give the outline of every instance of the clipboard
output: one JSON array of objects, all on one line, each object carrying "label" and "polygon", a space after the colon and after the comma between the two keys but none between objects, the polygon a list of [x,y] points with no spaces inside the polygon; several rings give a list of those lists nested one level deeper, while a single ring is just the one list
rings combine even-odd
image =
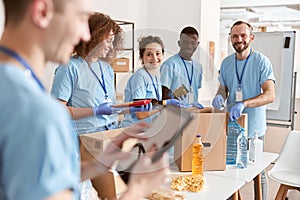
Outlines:
[{"label": "clipboard", "polygon": [[[189,112],[184,109],[170,105],[161,108],[159,116],[156,118],[149,128],[146,129],[145,132],[141,133],[142,138],[146,138],[148,140],[139,140],[138,144],[141,144],[146,151],[150,148],[153,144],[156,144],[157,149],[151,157],[152,161],[153,162],[157,161],[160,157],[174,145],[176,141],[181,135],[185,127],[192,121],[193,115]],[[128,177],[134,165],[137,161],[139,157],[138,149],[136,149],[131,151],[131,155],[125,160],[120,161],[117,167],[117,171],[123,173],[127,173]],[[125,182],[127,181],[121,176]],[[148,152],[145,152],[146,155]]]}]

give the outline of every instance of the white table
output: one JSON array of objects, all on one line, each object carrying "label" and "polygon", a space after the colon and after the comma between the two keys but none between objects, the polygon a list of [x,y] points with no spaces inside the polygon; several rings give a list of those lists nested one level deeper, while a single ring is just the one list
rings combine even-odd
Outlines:
[{"label": "white table", "polygon": [[[210,200],[223,200],[228,198],[238,190],[245,184],[245,181],[240,180],[236,179],[227,178],[227,177],[218,176],[206,173],[205,174],[205,183],[202,190],[199,192],[191,192],[185,191],[179,192],[183,194],[184,194],[187,200],[212,199]],[[174,174],[181,174],[179,175],[186,174],[192,174],[190,173],[171,173]]]},{"label": "white table", "polygon": [[[226,166],[226,170],[222,171],[217,171],[205,172],[208,174],[229,178],[240,180],[247,182],[251,182],[254,178],[256,181],[255,189],[258,191],[256,195],[256,199],[262,199],[261,181],[261,177],[260,172],[262,171],[272,162],[279,156],[275,153],[263,152],[262,158],[255,163],[256,164],[251,164],[249,163],[247,168],[243,169],[239,169],[237,168],[233,165],[228,165]],[[234,198],[236,198],[240,195],[236,194],[234,194]]]},{"label": "white table", "polygon": [[226,166],[226,170],[222,171],[207,171],[206,173],[213,175],[217,175],[219,176],[231,178],[246,181],[244,182],[249,182],[251,181],[272,162],[278,157],[278,154],[274,153],[264,152],[263,153],[262,159],[258,160],[255,164],[248,163],[248,167],[244,169],[239,169],[234,166],[236,165],[228,165]]}]

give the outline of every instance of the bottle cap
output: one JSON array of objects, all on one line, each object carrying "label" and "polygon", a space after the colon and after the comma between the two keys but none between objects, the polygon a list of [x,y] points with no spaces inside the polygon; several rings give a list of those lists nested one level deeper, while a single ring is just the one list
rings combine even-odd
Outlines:
[{"label": "bottle cap", "polygon": [[201,138],[201,135],[199,134],[196,135],[197,138]]}]

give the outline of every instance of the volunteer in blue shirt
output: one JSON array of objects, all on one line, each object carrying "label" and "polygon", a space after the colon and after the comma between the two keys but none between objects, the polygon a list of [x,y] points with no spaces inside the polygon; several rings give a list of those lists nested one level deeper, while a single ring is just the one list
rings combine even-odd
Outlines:
[{"label": "volunteer in blue shirt", "polygon": [[91,33],[91,40],[87,42],[83,41],[78,44],[75,48],[75,54],[67,65],[61,65],[56,69],[51,92],[52,96],[60,100],[65,105],[66,105],[75,121],[76,128],[79,134],[109,130],[114,129],[118,127],[118,113],[124,110],[111,107],[111,104],[115,104],[116,100],[116,96],[114,86],[114,73],[112,68],[108,63],[103,61],[108,59],[114,53],[114,49],[119,47],[120,43],[122,30],[118,24],[108,16],[101,13],[95,13],[89,17],[89,25]]},{"label": "volunteer in blue shirt", "polygon": [[3,4],[5,9],[5,27],[0,43],[0,91],[1,95],[0,102],[0,183],[0,200],[17,199],[23,200],[42,199],[73,199],[78,197],[78,188],[80,176],[79,160],[76,156],[77,140],[69,116],[64,107],[48,95],[40,80],[47,61],[62,62],[67,62],[74,44],[82,40],[86,40],[90,38],[87,22],[89,2],[84,0],[76,0],[71,3],[52,1],[38,1],[4,0]]},{"label": "volunteer in blue shirt", "polygon": [[[235,53],[225,58],[222,63],[219,76],[220,86],[216,96],[212,102],[213,106],[220,109],[224,106],[225,99],[227,99],[227,111],[230,112],[230,120],[236,120],[244,113],[248,113],[248,137],[254,137],[254,130],[259,131],[260,135],[258,135],[260,139],[264,139],[266,128],[266,105],[273,102],[275,97],[275,80],[270,60],[267,57],[251,48],[251,43],[254,39],[253,28],[248,22],[238,21],[231,26],[230,37]],[[267,182],[264,170],[262,173],[262,183],[263,199],[267,199]]]},{"label": "volunteer in blue shirt", "polygon": [[165,61],[160,68],[162,88],[162,99],[169,99],[173,97],[173,92],[177,89],[183,84],[188,91],[188,93],[183,99],[184,102],[191,104],[199,108],[203,108],[203,106],[198,103],[198,90],[202,85],[202,65],[192,57],[197,48],[199,44],[199,36],[198,32],[195,28],[188,26],[183,29],[180,34],[180,39],[178,42],[180,49],[179,53],[174,55]]},{"label": "volunteer in blue shirt", "polygon": [[[158,102],[162,100],[161,84],[159,76],[159,69],[162,62],[163,57],[164,53],[164,46],[163,42],[159,36],[151,36],[141,37],[139,41],[139,55],[142,62],[142,68],[138,69],[130,78],[127,83],[124,93],[125,93],[125,102],[129,102],[144,99],[150,99],[155,100]],[[149,115],[151,116],[140,120],[135,113],[126,114],[124,119],[121,125],[123,127],[128,126],[141,120],[148,123],[151,123],[153,119],[157,116],[155,108]],[[168,99],[163,102],[164,105],[170,105],[170,104],[183,107],[185,105],[176,99]]]},{"label": "volunteer in blue shirt", "polygon": [[[163,42],[159,37],[155,36],[148,36],[140,38],[139,43],[139,55],[143,66],[134,73],[129,79],[126,86],[124,93],[125,97],[124,101],[129,102],[142,99],[155,99],[160,101],[162,96],[161,91],[161,86],[159,78],[159,68],[161,64],[163,58],[164,50],[164,46]],[[126,114],[122,123],[122,127],[128,126],[139,121],[135,113]],[[154,115],[142,120],[149,123],[154,119],[155,115]]]}]

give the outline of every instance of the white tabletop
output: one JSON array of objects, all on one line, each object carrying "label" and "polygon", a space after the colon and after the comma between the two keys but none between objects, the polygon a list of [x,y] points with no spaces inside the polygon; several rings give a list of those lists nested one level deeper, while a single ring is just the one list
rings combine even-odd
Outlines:
[{"label": "white tabletop", "polygon": [[278,157],[278,154],[274,153],[264,152],[263,153],[262,159],[258,160],[255,164],[248,164],[248,167],[244,169],[239,169],[234,166],[236,165],[227,165],[225,171],[207,171],[206,173],[211,175],[215,175],[229,178],[236,179],[248,182],[252,181],[256,176]]},{"label": "white tabletop", "polygon": [[[199,192],[189,192],[185,191],[180,193],[184,194],[187,200],[212,199],[213,200],[221,200],[229,198],[232,194],[241,188],[245,183],[244,181],[220,176],[213,175],[205,173],[205,183],[202,190]],[[180,173],[181,175],[185,173]]]}]

